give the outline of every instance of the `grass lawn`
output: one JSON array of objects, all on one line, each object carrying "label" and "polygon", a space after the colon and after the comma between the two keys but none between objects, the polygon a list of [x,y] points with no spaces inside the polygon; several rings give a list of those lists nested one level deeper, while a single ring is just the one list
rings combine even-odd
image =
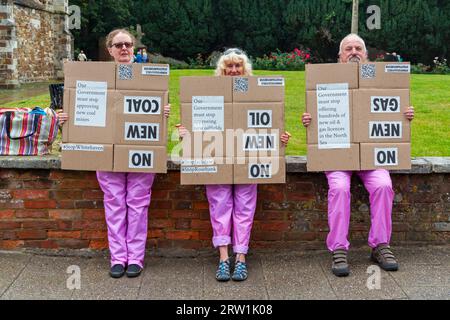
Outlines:
[{"label": "grass lawn", "polygon": [[[412,104],[415,108],[416,116],[412,126],[412,156],[450,156],[450,75],[412,75],[411,92]],[[306,155],[306,133],[300,121],[301,114],[305,111],[305,72],[293,72],[255,71],[255,75],[283,75],[286,80],[286,98],[285,113],[286,128],[292,135],[287,151],[287,155]],[[170,101],[172,105],[172,113],[169,123],[169,140],[175,140],[169,142],[169,151],[175,146],[177,140],[175,125],[180,122],[179,101],[179,77],[184,76],[213,75],[213,70],[172,70],[170,80]],[[25,100],[5,104],[0,107],[20,107],[47,106],[51,103],[48,94],[44,94]]]}]

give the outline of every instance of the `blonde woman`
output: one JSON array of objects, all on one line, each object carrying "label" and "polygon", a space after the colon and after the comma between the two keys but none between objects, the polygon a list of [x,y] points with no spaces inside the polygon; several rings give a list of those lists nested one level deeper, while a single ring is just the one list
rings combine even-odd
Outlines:
[{"label": "blonde woman", "polygon": [[[209,203],[210,216],[213,232],[213,237],[212,241],[215,248],[218,248],[220,257],[219,264],[216,273],[216,279],[219,281],[228,281],[231,279],[235,281],[243,281],[247,279],[248,275],[248,270],[246,262],[246,256],[248,252],[252,226],[257,203],[257,184],[248,184],[244,185],[206,185],[207,198]],[[241,49],[233,48],[225,51],[218,61],[215,76],[252,76],[252,65],[247,55]],[[232,245],[233,250],[236,255],[234,267],[234,271],[231,275],[231,262],[228,250],[228,245]],[[281,137],[282,144],[287,145],[289,138],[289,133],[284,133]],[[185,127],[179,126],[179,131],[180,137],[184,137],[188,133]]]}]

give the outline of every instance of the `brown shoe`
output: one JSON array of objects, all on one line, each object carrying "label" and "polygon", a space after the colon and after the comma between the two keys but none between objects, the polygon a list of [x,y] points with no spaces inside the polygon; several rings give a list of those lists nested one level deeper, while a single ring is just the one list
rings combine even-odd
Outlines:
[{"label": "brown shoe", "polygon": [[349,266],[347,262],[347,251],[343,249],[336,249],[332,254],[332,270],[333,274],[339,277],[345,277],[349,275]]},{"label": "brown shoe", "polygon": [[374,262],[378,263],[380,267],[384,270],[389,271],[397,271],[398,269],[398,264],[394,255],[390,249],[389,245],[385,244],[381,244],[372,250],[371,258]]}]

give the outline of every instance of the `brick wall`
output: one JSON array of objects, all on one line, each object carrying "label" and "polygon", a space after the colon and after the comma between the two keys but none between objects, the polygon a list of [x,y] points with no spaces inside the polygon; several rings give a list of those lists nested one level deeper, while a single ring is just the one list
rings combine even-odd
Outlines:
[{"label": "brick wall", "polygon": [[[88,248],[97,250],[107,248],[107,238],[101,191],[96,180],[95,173],[62,171],[57,169],[13,169],[0,169],[0,249],[13,250],[28,248],[59,249],[64,248],[77,249]],[[324,248],[324,242],[328,230],[326,214],[327,206],[327,184],[324,174],[304,173],[304,163],[300,166],[290,163],[288,167],[287,185],[259,185],[258,206],[253,229],[251,243],[252,248],[302,247],[315,248]],[[154,185],[149,218],[148,248],[167,249],[171,248],[184,249],[210,248],[212,232],[210,227],[208,206],[203,186],[179,186],[179,172],[175,169],[164,175],[158,175]],[[392,175],[396,193],[393,216],[393,243],[412,243],[417,241],[431,243],[450,243],[450,172],[419,173],[424,170],[416,166],[415,173],[408,174],[404,173]],[[351,233],[352,245],[365,244],[370,224],[368,195],[361,183],[354,176],[352,190],[352,214]],[[58,160],[52,166],[59,166]],[[17,167],[22,167],[16,160]],[[5,167],[4,161],[0,167]]]}]

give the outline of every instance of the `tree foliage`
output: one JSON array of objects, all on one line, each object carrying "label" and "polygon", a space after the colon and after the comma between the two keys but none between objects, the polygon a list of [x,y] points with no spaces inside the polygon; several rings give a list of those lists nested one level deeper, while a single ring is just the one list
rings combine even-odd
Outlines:
[{"label": "tree foliage", "polygon": [[[214,51],[235,46],[243,48],[253,57],[261,56],[276,50],[289,51],[297,47],[311,48],[314,56],[320,61],[335,61],[340,40],[350,32],[352,11],[352,0],[219,0],[136,0],[132,1],[118,0],[72,0],[70,4],[80,5],[82,14],[82,29],[74,31],[76,48],[97,49],[98,39],[117,27],[133,27],[138,23],[142,25],[145,34],[143,41],[151,51],[175,58],[181,59],[194,58],[200,53],[206,55]],[[406,60],[430,64],[436,56],[449,58],[450,44],[450,0],[360,0],[359,31],[369,47],[401,54]],[[371,5],[378,5],[381,9],[381,30],[367,30],[366,21],[369,17],[365,10]]]}]

